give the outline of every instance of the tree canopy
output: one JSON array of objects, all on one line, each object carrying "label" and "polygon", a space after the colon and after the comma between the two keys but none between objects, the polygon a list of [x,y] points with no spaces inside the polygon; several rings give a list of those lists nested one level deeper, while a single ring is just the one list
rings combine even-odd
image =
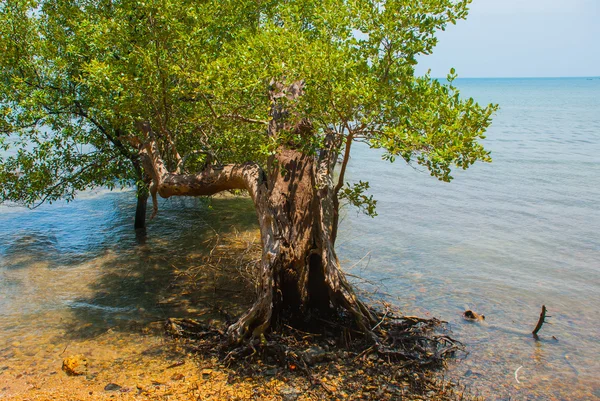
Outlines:
[{"label": "tree canopy", "polygon": [[433,51],[436,32],[466,16],[469,0],[217,0],[9,0],[0,4],[0,91],[0,200],[32,205],[64,198],[71,200],[78,191],[97,186],[138,185],[138,210],[135,217],[144,216],[148,191],[157,212],[156,196],[205,196],[228,190],[247,190],[256,208],[262,245],[257,298],[251,309],[228,328],[228,337],[234,341],[262,335],[282,310],[306,316],[308,308],[322,313],[343,312],[352,317],[358,330],[379,343],[387,335],[376,322],[376,314],[359,300],[340,268],[334,247],[339,219],[340,200],[347,200],[374,216],[375,201],[365,194],[368,182],[346,183],[345,172],[353,142],[358,141],[383,150],[383,159],[424,165],[437,179],[450,182],[452,168],[467,168],[475,162],[491,160],[480,142],[497,106],[481,106],[471,99],[463,100],[452,83],[456,75],[452,69],[445,81],[415,76],[416,57]]},{"label": "tree canopy", "polygon": [[[433,51],[437,31],[466,17],[470,0],[290,0],[236,1],[156,0],[7,0],[0,4],[0,141],[0,201],[12,201],[31,206],[45,200],[72,199],[78,191],[97,186],[125,186],[146,180],[136,149],[127,138],[145,139],[136,125],[142,120],[151,124],[159,148],[169,171],[198,172],[209,162],[224,164],[254,161],[264,166],[281,144],[294,143],[307,154],[318,153],[327,138],[333,138],[334,151],[344,154],[355,140],[383,150],[385,159],[392,161],[398,158],[427,167],[433,176],[445,181],[452,180],[451,168],[467,168],[477,160],[490,161],[489,153],[479,144],[497,106],[481,106],[471,99],[462,99],[452,82],[456,75],[452,69],[445,81],[415,76],[416,57]],[[279,82],[303,82],[303,95],[287,103],[295,116],[309,120],[316,134],[307,136],[283,128],[276,136],[264,134],[272,117],[272,101],[268,91]],[[354,203],[365,204],[365,182],[353,187],[344,187],[344,163],[337,191]]]}]

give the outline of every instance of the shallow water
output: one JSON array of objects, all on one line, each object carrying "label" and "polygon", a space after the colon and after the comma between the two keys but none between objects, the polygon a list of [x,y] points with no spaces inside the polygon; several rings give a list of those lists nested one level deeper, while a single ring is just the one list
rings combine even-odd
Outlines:
[{"label": "shallow water", "polygon": [[[256,224],[252,204],[245,198],[219,199],[209,203],[194,199],[161,202],[161,212],[151,224],[152,235],[143,238],[137,237],[132,227],[136,193],[129,191],[117,192],[97,191],[86,194],[71,204],[46,205],[32,211],[15,208],[1,208],[0,221],[0,398],[43,392],[51,399],[58,394],[70,399],[87,398],[89,391],[99,391],[98,396],[111,396],[102,390],[106,384],[116,381],[133,390],[138,382],[143,388],[153,388],[152,380],[163,382],[173,375],[173,370],[165,371],[165,366],[186,355],[172,352],[170,344],[164,342],[163,322],[169,317],[196,317],[222,321],[228,318],[226,314],[239,315],[250,306],[252,291],[233,265],[230,271],[217,271],[206,266],[206,256],[213,246],[215,236],[253,242],[256,237]],[[63,358],[83,353],[90,362],[89,375],[84,378],[68,378],[61,370]],[[194,362],[183,368],[193,373],[198,369]]]},{"label": "shallow water", "polygon": [[[352,265],[369,253],[354,269],[374,284],[368,287],[393,295],[408,314],[418,310],[449,321],[456,337],[467,344],[470,353],[465,362],[452,367],[450,375],[492,399],[592,399],[600,396],[600,231],[600,79],[484,79],[458,81],[461,91],[482,103],[495,102],[501,105],[484,143],[492,151],[493,163],[476,165],[466,171],[457,172],[451,184],[439,182],[420,169],[415,170],[403,164],[383,165],[377,151],[363,148],[354,153],[348,174],[351,179],[368,179],[378,203],[379,216],[374,220],[349,211],[342,225],[339,253]],[[541,341],[536,342],[530,337],[543,304],[548,307],[551,325],[544,326],[540,333]],[[467,307],[485,315],[486,323],[480,325],[464,322],[460,315]]]},{"label": "shallow water", "polygon": [[[435,316],[449,321],[455,337],[466,344],[470,354],[450,367],[448,374],[489,399],[571,400],[600,398],[600,312],[600,209],[596,203],[600,196],[600,80],[573,79],[543,80],[459,80],[462,91],[482,103],[492,101],[502,105],[485,142],[495,162],[474,166],[465,172],[457,172],[451,184],[442,183],[401,163],[391,165],[380,160],[378,151],[355,147],[348,173],[349,180],[369,180],[378,203],[379,216],[374,220],[348,209],[342,222],[337,252],[348,270],[364,279],[355,281],[376,299],[390,296],[405,313]],[[17,376],[14,358],[39,366],[41,374],[50,374],[64,346],[99,338],[110,329],[127,335],[139,333],[140,327],[167,317],[207,314],[218,318],[221,310],[242,311],[249,300],[236,296],[236,283],[208,272],[201,278],[202,287],[178,295],[178,276],[192,265],[201,264],[210,237],[255,232],[255,218],[250,201],[242,199],[214,199],[210,204],[196,199],[160,200],[160,214],[150,224],[146,241],[141,243],[132,229],[135,200],[133,192],[91,191],[70,204],[45,205],[33,211],[4,207],[0,209],[0,359],[0,381]],[[552,325],[543,326],[538,342],[530,337],[543,303],[548,307]],[[484,324],[463,322],[461,314],[467,307],[487,316]],[[20,391],[7,385],[0,395]]]}]

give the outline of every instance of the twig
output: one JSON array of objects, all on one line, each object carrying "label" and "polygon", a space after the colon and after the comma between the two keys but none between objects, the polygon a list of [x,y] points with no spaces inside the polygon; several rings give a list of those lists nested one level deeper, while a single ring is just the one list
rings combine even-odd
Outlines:
[{"label": "twig", "polygon": [[201,94],[215,119],[220,119],[227,118],[239,120],[244,122],[260,124],[264,125],[268,125],[268,121],[261,120],[249,118],[236,114],[218,114],[214,108],[212,104],[206,95]]},{"label": "twig", "polygon": [[374,350],[376,347],[374,344],[363,351],[354,358],[353,357],[353,362],[359,359],[366,354]]},{"label": "twig", "polygon": [[310,336],[312,337],[316,337],[321,336],[321,334],[313,333],[306,332],[293,327],[287,324],[283,324],[283,326],[293,331],[295,331],[305,336],[303,338]]},{"label": "twig", "polygon": [[535,328],[532,333],[535,338],[537,338],[537,334],[542,327],[545,322],[546,314],[547,309],[546,308],[544,304],[542,307],[542,310],[539,319]]},{"label": "twig", "polygon": [[381,321],[374,326],[371,330],[372,331],[373,331],[383,323],[388,314],[388,311],[386,307],[386,310],[382,317]]},{"label": "twig", "polygon": [[524,366],[520,366],[520,367],[516,369],[515,374],[514,372],[515,380],[518,381],[516,382],[520,384],[521,383],[518,379],[518,374],[519,370]]},{"label": "twig", "polygon": [[[346,270],[350,270],[357,266],[360,263],[366,258],[370,256],[371,252],[372,251],[368,251],[363,257],[351,266],[345,269]],[[346,274],[348,274],[347,272]]]}]

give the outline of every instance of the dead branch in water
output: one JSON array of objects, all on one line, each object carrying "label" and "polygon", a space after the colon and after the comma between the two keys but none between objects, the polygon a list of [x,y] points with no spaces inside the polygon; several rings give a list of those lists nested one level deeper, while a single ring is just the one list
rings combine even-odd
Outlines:
[{"label": "dead branch in water", "polygon": [[547,309],[546,308],[543,304],[541,313],[539,319],[535,328],[532,333],[535,339],[539,338],[537,334],[542,327],[545,322],[546,324],[546,318],[552,316],[546,316]]}]

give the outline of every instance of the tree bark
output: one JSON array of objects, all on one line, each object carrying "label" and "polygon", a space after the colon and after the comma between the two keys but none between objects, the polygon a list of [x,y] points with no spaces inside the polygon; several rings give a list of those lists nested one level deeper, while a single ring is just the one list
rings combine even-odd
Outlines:
[{"label": "tree bark", "polygon": [[261,270],[261,282],[258,299],[252,308],[228,329],[231,341],[239,341],[245,338],[262,334],[282,310],[292,314],[303,314],[312,309],[327,310],[344,309],[352,314],[359,326],[365,333],[369,333],[374,321],[369,310],[357,297],[340,268],[331,237],[335,206],[333,201],[335,192],[332,182],[332,165],[325,157],[320,163],[313,157],[292,149],[280,148],[276,156],[273,170],[262,210],[267,216],[259,215],[263,247]]}]

